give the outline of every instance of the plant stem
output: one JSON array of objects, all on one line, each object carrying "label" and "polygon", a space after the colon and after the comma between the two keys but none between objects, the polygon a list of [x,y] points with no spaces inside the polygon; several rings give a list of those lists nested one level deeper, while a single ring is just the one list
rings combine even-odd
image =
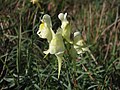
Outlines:
[{"label": "plant stem", "polygon": [[17,67],[17,73],[18,77],[17,80],[18,90],[19,88],[19,66],[20,58],[21,54],[20,56],[21,48],[21,13],[19,18],[20,20],[20,25],[18,35],[18,42],[17,55],[16,65]]}]

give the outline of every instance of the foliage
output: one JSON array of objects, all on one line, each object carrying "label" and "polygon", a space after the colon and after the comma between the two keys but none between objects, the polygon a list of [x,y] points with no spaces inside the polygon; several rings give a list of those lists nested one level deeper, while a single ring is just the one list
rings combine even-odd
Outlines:
[{"label": "foliage", "polygon": [[[73,0],[75,1],[69,0],[38,0],[38,2],[33,4],[30,0],[0,0],[0,59],[0,89],[2,90],[10,89],[14,90],[18,89],[23,90],[54,90],[58,89],[63,90],[110,90],[120,90],[119,82],[120,83],[120,25],[120,11],[118,5],[120,2],[116,0]],[[57,65],[57,61],[55,55],[48,55],[45,59],[44,56],[43,51],[48,49],[48,45],[45,39],[41,39],[37,34],[41,20],[42,16],[46,13],[50,15],[53,21],[52,23],[54,32],[60,27],[61,23],[57,17],[60,12],[64,13],[67,12],[68,14],[68,20],[71,22],[72,32],[79,31],[86,44],[89,48],[92,55],[88,52],[87,52],[82,55],[78,55],[78,58],[74,59],[74,61],[70,54],[74,51],[72,49],[70,53],[66,51],[64,56],[65,60],[63,60],[62,65],[60,77],[58,80],[57,76],[58,72]],[[69,50],[70,45],[65,43],[67,50]],[[97,64],[94,62],[93,57],[97,62]],[[73,39],[72,34],[70,39]]]}]

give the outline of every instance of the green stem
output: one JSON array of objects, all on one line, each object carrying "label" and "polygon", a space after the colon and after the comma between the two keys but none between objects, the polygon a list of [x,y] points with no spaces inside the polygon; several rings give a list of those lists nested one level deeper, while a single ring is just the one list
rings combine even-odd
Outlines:
[{"label": "green stem", "polygon": [[21,13],[19,18],[20,20],[20,26],[18,34],[18,43],[17,56],[16,64],[17,68],[17,73],[18,77],[17,80],[18,90],[19,88],[19,64],[20,58],[21,54],[20,56],[21,48]]},{"label": "green stem", "polygon": [[71,60],[73,61],[73,66],[75,75],[76,77],[76,60],[75,59]]}]

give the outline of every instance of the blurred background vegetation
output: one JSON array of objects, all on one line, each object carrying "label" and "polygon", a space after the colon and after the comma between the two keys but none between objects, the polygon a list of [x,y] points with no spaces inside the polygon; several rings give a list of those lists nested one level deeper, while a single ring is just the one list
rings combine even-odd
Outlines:
[{"label": "blurred background vegetation", "polygon": [[[3,90],[17,90],[15,89],[22,90],[120,90],[120,1],[118,0],[38,0],[38,3],[33,4],[30,0],[0,0],[0,89]],[[65,61],[63,61],[60,78],[58,81],[57,76],[57,62],[56,58],[52,55],[48,55],[44,60],[43,58],[44,56],[43,51],[49,47],[45,39],[40,39],[36,33],[38,29],[41,22],[40,21],[43,15],[47,13],[51,16],[53,24],[53,30],[56,30],[61,24],[57,17],[60,12],[66,13],[64,12],[68,12],[68,19],[72,26],[72,31],[80,31],[82,36],[86,43],[89,47],[92,53],[96,59],[98,63],[98,65],[95,64],[92,59],[88,53],[84,54],[81,58],[76,59],[76,70],[74,70],[72,60],[69,58],[65,58]]]}]

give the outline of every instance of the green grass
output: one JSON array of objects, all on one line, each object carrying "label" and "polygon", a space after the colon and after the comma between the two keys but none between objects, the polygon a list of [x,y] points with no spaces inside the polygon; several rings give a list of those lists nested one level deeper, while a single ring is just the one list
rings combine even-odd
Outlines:
[{"label": "green grass", "polygon": [[[119,6],[118,8],[120,2],[116,0],[107,0],[106,2],[103,0],[95,0],[91,1],[85,0],[74,0],[74,2],[71,0],[58,0],[57,2],[54,0],[39,0],[39,5],[34,5],[28,0],[1,0],[0,3],[0,89],[3,90],[9,89],[14,90],[18,89],[21,90],[80,90],[119,90],[120,88],[120,56],[120,23]],[[53,55],[49,55],[44,59],[43,51],[48,49],[48,44],[46,40],[40,38],[36,33],[39,27],[40,23],[40,19],[43,15],[47,13],[51,16],[53,23],[53,29],[56,30],[60,26],[60,22],[56,16],[61,12],[68,12],[68,19],[72,26],[72,31],[80,31],[82,36],[89,47],[93,55],[99,64],[97,66],[88,52],[81,56],[83,57],[77,59],[73,61],[71,57],[67,54],[63,55],[65,59],[62,64],[61,74],[59,80],[58,80],[57,76],[58,70],[56,57]]]}]

